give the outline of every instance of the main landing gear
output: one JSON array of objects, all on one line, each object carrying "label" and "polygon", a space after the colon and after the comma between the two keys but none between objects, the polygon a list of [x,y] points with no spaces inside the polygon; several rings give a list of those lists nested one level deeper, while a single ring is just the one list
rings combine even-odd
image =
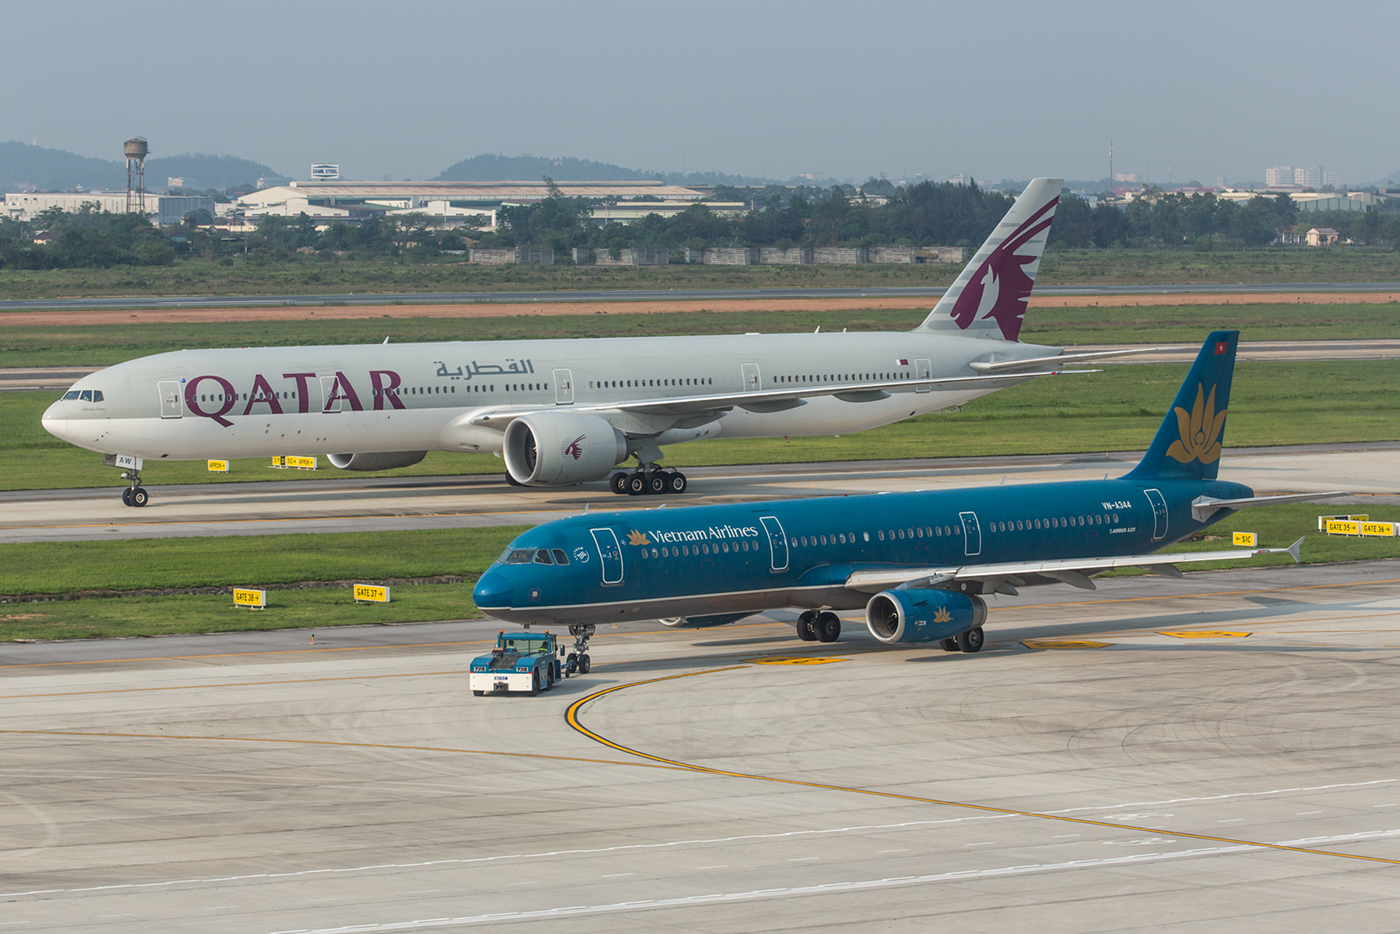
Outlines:
[{"label": "main landing gear", "polygon": [[565,672],[566,676],[573,673],[586,674],[591,670],[591,661],[587,651],[589,641],[597,629],[591,624],[584,625],[569,625],[569,634],[575,638],[573,650],[568,653],[565,663]]},{"label": "main landing gear", "polygon": [[841,622],[837,615],[829,611],[818,613],[809,609],[800,615],[796,625],[797,635],[802,641],[817,641],[828,643],[837,641],[841,633]]},{"label": "main landing gear", "polygon": [[631,473],[620,471],[613,473],[610,479],[610,487],[615,494],[624,495],[664,495],[684,493],[689,485],[686,477],[679,471],[644,465]]},{"label": "main landing gear", "polygon": [[140,484],[140,476],[138,471],[121,474],[121,478],[130,481],[130,487],[123,490],[121,497],[123,504],[130,507],[145,507],[149,500],[149,494]]},{"label": "main landing gear", "polygon": [[975,653],[981,650],[984,644],[984,632],[980,626],[951,638],[940,640],[940,647],[946,651],[953,652]]}]

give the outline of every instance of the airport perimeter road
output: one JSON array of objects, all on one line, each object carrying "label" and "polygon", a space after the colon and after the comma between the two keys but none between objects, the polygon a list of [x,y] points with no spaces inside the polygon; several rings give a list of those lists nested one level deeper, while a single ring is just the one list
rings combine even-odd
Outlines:
[{"label": "airport perimeter road", "polygon": [[[946,287],[873,287],[867,288],[703,289],[420,293],[396,293],[134,297],[51,299],[16,299],[0,301],[0,312],[15,310],[114,308],[212,307],[345,304],[350,305],[519,302],[709,301],[742,299],[924,297],[935,301],[945,293]],[[1232,283],[1172,284],[1036,285],[1037,296],[1192,294],[1329,293],[1390,291],[1400,289],[1400,283],[1348,282],[1260,284]]]},{"label": "airport perimeter road", "polygon": [[[690,492],[680,497],[627,497],[611,494],[603,481],[560,489],[529,489],[507,486],[499,476],[470,477],[345,479],[162,486],[152,483],[150,505],[138,510],[121,505],[119,488],[0,492],[0,542],[93,540],[531,525],[585,511],[656,508],[660,506],[986,485],[1097,478],[1124,474],[1141,456],[1137,451],[1111,454],[1001,457],[689,468]],[[1400,442],[1228,450],[1221,477],[1251,485],[1260,493],[1347,491],[1362,497],[1361,502],[1400,502],[1400,479],[1394,467]]]},{"label": "airport perimeter road", "polygon": [[1328,567],[1286,567],[1104,582],[1098,593],[1047,587],[996,602],[982,654],[878,646],[852,623],[836,645],[800,643],[786,624],[760,618],[701,632],[634,626],[595,638],[593,671],[538,697],[472,697],[466,687],[467,659],[489,643],[489,623],[316,632],[268,633],[56,645],[0,645],[2,922],[18,931],[120,934],[164,930],[287,932],[514,930],[752,932],[877,930],[898,932],[1252,930],[1393,931],[1400,911],[1400,734],[1393,712],[1400,703],[1400,561]]}]

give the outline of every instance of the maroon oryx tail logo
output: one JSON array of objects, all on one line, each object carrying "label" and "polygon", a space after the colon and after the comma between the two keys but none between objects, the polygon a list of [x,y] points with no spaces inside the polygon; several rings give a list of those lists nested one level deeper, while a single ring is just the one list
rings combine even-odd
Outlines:
[{"label": "maroon oryx tail logo", "polygon": [[1024,267],[1037,261],[1038,254],[1021,255],[1016,251],[1051,225],[1054,216],[1046,216],[1058,204],[1058,196],[1037,211],[994,249],[978,268],[958,297],[950,314],[960,328],[966,330],[978,318],[996,320],[1006,341],[1017,341],[1033,282]]},{"label": "maroon oryx tail logo", "polygon": [[579,436],[571,442],[569,442],[561,446],[561,454],[565,456],[570,456],[577,461],[582,457],[581,443],[586,439],[586,434]]}]

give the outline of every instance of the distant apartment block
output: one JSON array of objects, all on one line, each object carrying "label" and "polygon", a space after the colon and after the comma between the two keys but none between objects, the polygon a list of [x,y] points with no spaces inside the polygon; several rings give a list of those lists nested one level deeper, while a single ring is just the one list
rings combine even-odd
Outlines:
[{"label": "distant apartment block", "polygon": [[1271,187],[1286,186],[1294,184],[1294,168],[1290,166],[1277,166],[1266,169],[1265,175],[1266,186]]},{"label": "distant apartment block", "polygon": [[1326,184],[1336,185],[1336,173],[1325,172],[1321,166],[1309,166],[1311,167],[1281,165],[1266,169],[1265,178],[1266,187],[1282,187],[1293,186],[1309,188],[1319,188]]}]

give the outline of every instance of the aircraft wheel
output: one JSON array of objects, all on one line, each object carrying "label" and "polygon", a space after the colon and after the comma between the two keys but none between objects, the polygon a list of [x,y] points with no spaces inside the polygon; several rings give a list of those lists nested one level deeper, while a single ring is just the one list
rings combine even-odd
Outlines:
[{"label": "aircraft wheel", "polygon": [[960,651],[957,639],[955,638],[949,638],[947,639],[940,640],[940,647],[944,650],[950,652],[955,652]]},{"label": "aircraft wheel", "polygon": [[647,476],[647,493],[654,495],[663,495],[669,491],[669,479],[666,474],[660,471],[656,471]]},{"label": "aircraft wheel", "polygon": [[483,696],[485,691],[480,690],[473,690],[472,692],[474,696]]},{"label": "aircraft wheel", "polygon": [[144,488],[138,486],[131,491],[130,504],[135,507],[144,507],[149,502],[149,494]]},{"label": "aircraft wheel", "polygon": [[628,474],[619,471],[612,474],[610,478],[610,488],[614,494],[624,495],[628,492],[627,487]]},{"label": "aircraft wheel", "polygon": [[642,473],[638,472],[627,476],[625,485],[626,493],[634,496],[646,494],[648,488],[647,479]]},{"label": "aircraft wheel", "polygon": [[673,472],[668,478],[668,492],[672,494],[681,494],[685,492],[688,486],[688,482],[685,476],[679,472]]},{"label": "aircraft wheel", "polygon": [[814,627],[814,621],[816,614],[811,611],[806,611],[800,615],[796,625],[796,630],[798,638],[803,641],[816,641],[817,637],[817,633]]},{"label": "aircraft wheel", "polygon": [[131,498],[132,488],[124,488],[121,494],[121,499],[124,505],[129,507],[132,505]]},{"label": "aircraft wheel", "polygon": [[961,634],[957,638],[957,643],[962,652],[969,653],[974,653],[980,651],[984,643],[984,634],[982,628],[978,627]]},{"label": "aircraft wheel", "polygon": [[841,632],[841,621],[835,613],[825,612],[817,617],[813,625],[814,630],[818,640],[824,643],[832,643],[839,639]]},{"label": "aircraft wheel", "polygon": [[585,653],[580,655],[578,660],[579,666],[579,672],[582,674],[588,674],[591,668],[591,661],[589,655]]}]

